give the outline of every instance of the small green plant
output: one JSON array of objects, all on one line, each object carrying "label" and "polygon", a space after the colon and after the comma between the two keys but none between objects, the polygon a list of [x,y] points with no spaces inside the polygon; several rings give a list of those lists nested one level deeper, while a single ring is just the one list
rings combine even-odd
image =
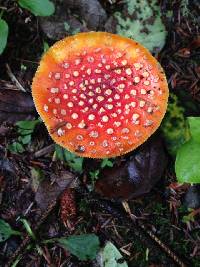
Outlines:
[{"label": "small green plant", "polygon": [[[91,260],[95,258],[100,245],[99,238],[94,234],[82,234],[80,235],[72,235],[68,237],[54,238],[49,240],[45,240],[42,242],[46,244],[49,243],[53,243],[57,242],[58,243],[64,248],[68,250],[71,254],[76,256],[77,257],[81,260]],[[33,231],[32,230],[30,225],[26,219],[20,219],[23,224],[27,232],[32,239],[35,243],[36,248],[39,254],[43,255],[43,251],[42,249],[37,243],[37,239]]]},{"label": "small green plant", "polygon": [[[17,1],[19,5],[19,6],[30,11],[33,15],[38,16],[48,16],[52,15],[55,11],[55,8],[54,3],[48,0],[19,0]],[[3,13],[3,11],[1,11],[0,16],[0,55],[1,55],[6,47],[7,43],[8,35],[9,31],[9,27],[6,21],[2,19]]]},{"label": "small green plant", "polygon": [[99,176],[100,170],[93,170],[95,171],[90,171],[89,173],[92,184],[94,187],[94,184],[98,178]]},{"label": "small green plant", "polygon": [[[98,170],[91,171],[89,172],[90,178],[92,185],[91,191],[92,190],[96,181],[98,180],[100,172],[100,169],[96,169]],[[106,167],[113,167],[114,164],[113,163],[110,159],[106,158],[102,159],[100,167],[102,169]]]},{"label": "small green plant", "polygon": [[20,67],[22,71],[26,71],[27,70],[27,66],[23,64],[22,63]]},{"label": "small green plant", "polygon": [[13,153],[23,153],[25,150],[25,145],[28,145],[31,141],[32,135],[34,131],[36,126],[42,121],[38,120],[34,120],[32,121],[18,121],[15,125],[17,126],[18,140],[17,142],[13,142],[12,144],[8,145],[8,149]]},{"label": "small green plant", "polygon": [[[37,244],[37,240],[36,236],[32,230],[30,225],[28,221],[25,219],[23,218],[19,220],[22,222],[22,223],[25,229],[31,238],[34,242],[34,246],[37,251],[39,255],[44,255],[44,254],[43,250],[41,246]],[[20,259],[18,259],[17,263],[18,263]]]},{"label": "small green plant", "polygon": [[110,159],[106,158],[104,158],[101,163],[101,168],[109,167],[113,167],[113,163]]},{"label": "small green plant", "polygon": [[66,22],[64,22],[64,27],[66,31],[69,31],[70,27],[70,25]]},{"label": "small green plant", "polygon": [[[42,242],[43,244],[52,243],[58,243],[64,248],[68,250],[71,254],[76,256],[77,257],[81,260],[94,260],[100,248],[100,244],[98,236],[94,234],[81,234],[79,235],[72,235],[68,237],[54,238],[53,238],[49,240],[43,240]],[[0,242],[3,242],[7,240],[10,236],[15,235],[22,235],[22,233],[18,231],[13,230],[8,223],[7,224],[4,220],[0,219]],[[31,238],[35,247],[37,251],[40,255],[44,255],[43,248],[39,245],[38,244],[37,238],[30,225],[28,221],[24,218],[23,218],[21,219],[20,219],[25,229]],[[15,262],[13,266],[17,266],[20,260],[20,258],[19,257]]]},{"label": "small green plant", "polygon": [[190,128],[190,132],[191,136],[189,140],[180,147],[177,153],[175,165],[175,170],[178,181],[181,183],[185,182],[190,183],[200,183],[200,130],[200,117],[188,117],[189,126]]},{"label": "small green plant", "polygon": [[78,173],[82,173],[83,169],[83,161],[84,159],[72,153],[67,150],[56,144],[55,145],[55,155],[56,159],[60,160],[65,163],[70,167],[76,172]]},{"label": "small green plant", "polygon": [[191,208],[189,208],[185,211],[190,212],[182,217],[182,222],[187,224],[188,223],[196,221],[195,220],[195,216],[199,213],[197,212],[193,209]]},{"label": "small green plant", "polygon": [[18,231],[12,229],[10,225],[6,222],[4,220],[0,219],[0,242],[4,242],[5,241],[13,235],[17,235],[21,236],[21,233]]}]

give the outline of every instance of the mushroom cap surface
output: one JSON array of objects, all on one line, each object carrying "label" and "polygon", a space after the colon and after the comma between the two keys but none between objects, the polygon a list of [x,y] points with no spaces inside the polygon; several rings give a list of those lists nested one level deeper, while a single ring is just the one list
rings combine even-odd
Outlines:
[{"label": "mushroom cap surface", "polygon": [[150,137],[159,126],[166,111],[169,91],[165,75],[159,63],[146,48],[133,40],[113,34],[104,32],[88,32],[74,35],[57,42],[48,50],[42,58],[32,83],[32,92],[34,103],[52,138],[58,144],[81,157],[106,158],[120,156],[136,148]]}]

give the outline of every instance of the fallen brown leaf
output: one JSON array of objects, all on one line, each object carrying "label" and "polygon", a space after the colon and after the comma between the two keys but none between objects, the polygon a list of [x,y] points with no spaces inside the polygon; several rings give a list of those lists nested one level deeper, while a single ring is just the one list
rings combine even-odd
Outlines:
[{"label": "fallen brown leaf", "polygon": [[9,123],[14,123],[20,120],[26,120],[34,118],[34,116],[35,110],[33,101],[31,96],[27,93],[21,92],[22,91],[4,89],[0,89],[0,123],[8,122]]},{"label": "fallen brown leaf", "polygon": [[57,174],[54,178],[54,181],[51,183],[48,179],[44,179],[40,184],[37,191],[35,196],[35,200],[39,208],[43,211],[45,211],[50,204],[51,203],[56,200],[59,196],[71,183],[74,180],[75,176],[75,175],[67,171],[62,171],[58,176]]},{"label": "fallen brown leaf", "polygon": [[101,174],[100,179],[96,183],[95,187],[97,192],[104,196],[109,198],[126,199],[135,198],[147,193],[150,192],[155,185],[160,179],[163,173],[166,166],[167,161],[163,146],[162,141],[160,137],[155,135],[136,150],[132,155],[126,162],[122,162],[120,166],[105,169]]}]

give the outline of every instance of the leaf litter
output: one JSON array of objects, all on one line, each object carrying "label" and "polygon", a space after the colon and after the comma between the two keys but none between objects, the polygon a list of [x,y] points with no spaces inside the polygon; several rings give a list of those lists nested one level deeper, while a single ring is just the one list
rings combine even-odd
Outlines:
[{"label": "leaf litter", "polygon": [[[159,247],[146,240],[135,224],[137,235],[130,231],[133,223],[127,222],[125,214],[119,211],[121,220],[116,222],[115,215],[119,212],[114,207],[121,202],[104,201],[99,195],[88,191],[89,172],[100,171],[98,176],[107,171],[125,169],[130,165],[137,172],[137,179],[141,183],[140,178],[151,181],[147,187],[145,186],[140,190],[131,183],[131,189],[122,192],[125,197],[134,193],[141,197],[129,201],[131,211],[134,219],[148,222],[147,225],[157,237],[164,241],[187,262],[184,255],[188,258],[190,266],[198,266],[199,245],[198,228],[198,213],[194,216],[194,220],[182,222],[194,214],[182,205],[182,198],[188,190],[188,186],[174,186],[175,176],[170,166],[171,161],[170,157],[166,171],[161,175],[161,171],[157,173],[158,169],[164,169],[163,162],[160,167],[155,164],[157,157],[153,165],[157,168],[149,172],[145,169],[146,177],[142,176],[139,168],[144,158],[144,166],[148,165],[148,155],[145,159],[144,152],[150,150],[142,148],[124,157],[115,159],[111,162],[88,161],[91,169],[84,164],[62,153],[61,161],[56,160],[55,153],[51,150],[36,157],[29,151],[25,151],[21,154],[13,154],[5,150],[1,155],[1,197],[0,216],[6,221],[10,221],[16,230],[25,231],[17,221],[19,216],[24,216],[40,240],[70,236],[73,232],[77,236],[84,233],[95,233],[100,239],[102,248],[109,239],[120,251],[128,265],[139,266],[152,266],[156,265],[175,266],[174,261],[168,258]],[[162,1],[161,6],[156,8],[157,12],[162,12],[164,16],[170,14],[165,20],[155,19],[153,24],[149,21],[152,32],[151,37],[156,35],[158,29],[159,43],[152,43],[152,38],[149,43],[161,62],[166,72],[171,90],[177,95],[185,110],[185,115],[193,116],[198,114],[199,100],[197,57],[198,42],[197,33],[198,29],[195,25],[195,19],[198,7],[195,3],[185,4],[183,9],[177,9],[178,4]],[[1,66],[4,81],[6,80],[5,71],[5,63],[9,63],[13,70],[21,68],[20,64],[28,63],[32,74],[43,50],[44,41],[51,45],[51,41],[44,36],[34,17],[28,11],[22,10],[19,18],[19,10],[16,5],[15,8],[9,9],[5,18],[9,25],[15,25],[15,32],[9,31],[8,47],[4,51]],[[100,4],[102,9],[96,8],[92,11],[97,16],[103,8],[106,15],[100,18],[92,16],[88,7],[87,22],[82,11],[80,7],[70,7],[70,14],[66,19],[65,28],[74,31],[70,20],[71,16],[76,19],[83,28],[116,31],[127,33],[124,26],[130,27],[130,23],[134,20],[134,12],[128,9],[129,5],[137,6],[136,1],[127,1],[123,4],[119,1],[93,1],[88,1],[88,5],[94,3],[95,8]],[[20,265],[25,266],[38,263],[42,266],[49,264],[56,264],[60,266],[66,262],[70,266],[85,266],[85,262],[78,261],[76,257],[70,256],[69,251],[65,250],[54,243],[44,246],[45,254],[37,254],[34,250],[26,251],[27,243],[17,250],[19,243],[17,237],[13,236],[0,246],[0,263],[20,257]],[[0,93],[0,115],[1,123],[8,123],[13,124],[21,120],[28,120],[37,119],[32,100],[29,94],[17,91],[6,90],[2,87]],[[81,181],[74,187],[76,207],[76,220],[75,227],[70,229],[68,222],[64,224],[60,216],[61,203],[58,199],[66,189],[71,178],[75,176],[74,171]],[[7,148],[7,141],[13,141],[14,137],[12,129],[6,128],[1,141],[3,147]],[[37,141],[41,144],[40,148],[44,148],[52,145],[51,138],[39,135]],[[144,41],[148,35],[146,29],[135,27]],[[64,181],[63,172],[67,174],[69,180]],[[2,84],[11,89],[10,84],[6,81]],[[162,176],[160,180],[152,175],[155,170],[155,175]],[[34,142],[33,152],[37,152],[37,147]],[[9,250],[16,252],[13,259]],[[116,12],[120,13],[119,20],[115,17]],[[90,202],[94,202],[94,209],[90,208]],[[67,222],[71,211],[67,211]],[[160,51],[166,41],[167,41],[163,51]],[[143,9],[147,12],[149,4]],[[137,155],[140,160],[137,167]],[[133,25],[139,26],[137,20]],[[19,24],[23,29],[18,31]],[[166,28],[169,34],[166,39]],[[33,43],[30,51],[30,44],[33,39]],[[25,40],[24,45],[21,44],[21,40]],[[140,196],[148,192],[144,198]],[[8,163],[13,165],[5,168]],[[117,200],[122,196],[118,193]],[[145,16],[141,18],[145,22]],[[76,167],[80,170],[76,173]],[[9,169],[14,170],[10,174]],[[36,202],[36,191],[38,196]],[[91,263],[87,262],[87,267]]]}]

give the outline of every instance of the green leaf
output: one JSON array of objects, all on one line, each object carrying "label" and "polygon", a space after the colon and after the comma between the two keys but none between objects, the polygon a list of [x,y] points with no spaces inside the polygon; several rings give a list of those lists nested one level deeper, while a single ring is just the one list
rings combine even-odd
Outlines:
[{"label": "green leaf", "polygon": [[83,169],[83,165],[82,167],[83,163],[83,158],[77,158],[72,162],[68,162],[68,164],[75,172],[82,173]]},{"label": "green leaf", "polygon": [[44,174],[42,170],[38,168],[33,168],[32,166],[31,171],[31,186],[33,191],[36,192],[41,182],[44,178]]},{"label": "green leaf", "polygon": [[113,162],[107,158],[104,158],[101,163],[101,168],[104,168],[108,166],[109,167],[113,167]]},{"label": "green leaf", "polygon": [[7,43],[8,33],[9,30],[8,25],[5,20],[4,20],[0,18],[0,54],[2,54],[5,48]]},{"label": "green leaf", "polygon": [[31,135],[32,134],[34,130],[30,129],[32,130],[29,130],[18,128],[17,131],[19,135],[23,135],[23,136],[27,135]]},{"label": "green leaf", "polygon": [[55,145],[56,158],[64,162],[67,162],[68,166],[72,168],[75,172],[82,173],[83,169],[83,158],[79,157],[76,155],[63,148],[58,145]]},{"label": "green leaf", "polygon": [[52,15],[55,11],[55,7],[53,3],[54,2],[52,2],[48,0],[18,0],[19,5],[23,8],[27,9],[28,10],[36,16],[48,16]]},{"label": "green leaf", "polygon": [[12,267],[16,267],[20,261],[21,260],[21,256],[19,256],[13,263],[11,266]]},{"label": "green leaf", "polygon": [[158,1],[154,0],[150,1],[146,0],[139,1],[135,0],[125,0],[127,11],[125,14],[119,13],[121,12],[116,12],[114,15],[117,20],[117,33],[125,36],[129,38],[132,38],[144,45],[148,49],[152,52],[159,52],[164,46],[167,33],[161,19],[161,13]]},{"label": "green leaf", "polygon": [[70,251],[70,253],[74,255],[80,259],[81,260],[91,260],[95,259],[97,253],[99,249],[100,244],[99,242],[99,238],[94,234],[84,234],[80,235],[73,235],[67,238],[61,238],[56,240],[65,248]]},{"label": "green leaf", "polygon": [[95,171],[90,171],[89,173],[92,184],[92,187],[90,187],[90,190],[93,190],[94,189],[94,185],[97,180],[98,180],[100,172],[99,170],[93,170]]},{"label": "green leaf", "polygon": [[64,150],[63,152],[64,149],[60,146],[56,144],[55,145],[55,155],[56,159],[60,160],[61,161],[65,161],[64,154]]},{"label": "green leaf", "polygon": [[18,141],[25,145],[25,144],[29,144],[31,140],[31,135],[26,135],[24,136],[20,136],[18,137]]},{"label": "green leaf", "polygon": [[184,216],[183,215],[182,221],[183,223],[194,222],[194,215],[193,214],[189,214]]},{"label": "green leaf", "polygon": [[37,124],[41,123],[40,122],[39,120],[27,121],[29,120],[25,121],[27,120],[23,121],[18,121],[15,125],[19,127],[20,129],[29,130],[33,131]]},{"label": "green leaf", "polygon": [[33,240],[36,240],[36,237],[31,228],[29,222],[25,219],[20,219],[20,220],[23,224],[27,232]]},{"label": "green leaf", "polygon": [[25,150],[22,144],[17,142],[13,142],[13,143],[8,145],[8,150],[13,153],[23,153]]},{"label": "green leaf", "polygon": [[196,142],[199,142],[200,144],[200,117],[188,117],[189,127],[190,125],[190,131],[192,139]]},{"label": "green leaf", "polygon": [[20,67],[22,71],[26,71],[27,70],[27,66],[23,64],[21,64]]},{"label": "green leaf", "polygon": [[200,130],[200,117],[188,117],[189,124],[190,128],[191,139],[180,147],[177,154],[176,159],[175,166],[175,170],[178,181],[182,183],[184,182],[189,183],[200,183]]},{"label": "green leaf", "polygon": [[81,32],[81,29],[79,28],[77,28],[71,31],[72,36],[73,35],[77,34],[77,33]]},{"label": "green leaf", "polygon": [[0,242],[3,242],[7,240],[10,236],[15,235],[20,235],[22,234],[18,231],[13,230],[9,224],[4,221],[5,220],[0,219]]},{"label": "green leaf", "polygon": [[69,31],[70,27],[70,25],[66,22],[64,22],[64,27],[66,31]]},{"label": "green leaf", "polygon": [[117,248],[110,242],[107,242],[105,247],[104,248],[102,252],[100,252],[100,256],[102,259],[103,264],[101,264],[101,267],[128,267],[128,266],[125,260],[123,260],[123,258],[121,254]]},{"label": "green leaf", "polygon": [[179,150],[178,151],[175,164],[175,170],[178,181],[178,182],[183,183],[183,182],[190,183],[200,183],[200,143],[195,142],[191,138],[187,143],[183,144]]},{"label": "green leaf", "polygon": [[49,48],[49,44],[47,42],[43,41],[43,53],[46,53],[47,52]]},{"label": "green leaf", "polygon": [[90,177],[93,181],[97,180],[100,172],[99,170],[97,170],[89,172],[90,176]]}]

